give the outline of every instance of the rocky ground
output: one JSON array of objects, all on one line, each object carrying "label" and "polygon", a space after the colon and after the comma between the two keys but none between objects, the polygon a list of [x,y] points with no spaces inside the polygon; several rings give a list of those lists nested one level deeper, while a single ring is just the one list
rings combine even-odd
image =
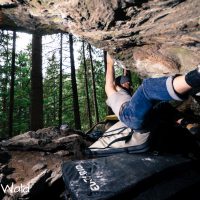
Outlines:
[{"label": "rocky ground", "polygon": [[83,150],[84,146],[87,145],[81,136],[82,133],[78,131],[67,129],[61,131],[54,127],[39,130],[35,132],[32,131],[19,135],[7,140],[1,141],[0,145],[1,149],[0,154],[0,183],[1,181],[0,199],[50,199],[60,199],[64,198],[62,194],[64,190],[64,185],[62,179],[61,166],[63,162],[67,160],[80,159],[84,159]]}]

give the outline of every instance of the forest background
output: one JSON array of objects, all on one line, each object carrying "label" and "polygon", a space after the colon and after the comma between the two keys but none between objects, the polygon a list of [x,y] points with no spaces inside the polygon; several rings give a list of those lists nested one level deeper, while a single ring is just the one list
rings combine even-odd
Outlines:
[{"label": "forest background", "polygon": [[[102,121],[108,113],[108,109],[105,103],[106,97],[104,89],[106,64],[106,52],[95,48],[88,43],[73,36],[74,35],[61,33],[45,36],[33,35],[30,43],[24,48],[20,48],[21,43],[17,42],[22,35],[19,33],[2,30],[0,32],[0,138],[4,138],[23,133],[27,131],[52,126],[58,127],[62,124],[67,124],[69,127],[85,131],[100,121]],[[141,81],[135,73],[128,73],[131,77],[134,86],[134,90],[137,88]],[[116,75],[120,75],[124,73],[123,69],[117,67]],[[16,43],[20,50],[16,52]],[[23,41],[22,37],[19,41]]]}]

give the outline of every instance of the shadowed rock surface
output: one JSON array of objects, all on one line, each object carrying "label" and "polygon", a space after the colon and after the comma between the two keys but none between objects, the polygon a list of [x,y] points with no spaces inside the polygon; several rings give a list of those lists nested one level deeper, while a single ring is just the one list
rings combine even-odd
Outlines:
[{"label": "shadowed rock surface", "polygon": [[[60,200],[64,199],[64,194],[65,187],[63,181],[61,167],[64,162],[70,160],[78,160],[89,159],[83,154],[86,147],[91,145],[91,143],[83,132],[68,128],[64,129],[59,129],[56,127],[50,127],[35,131],[31,131],[0,142],[0,181],[2,185],[0,191],[0,199],[6,200],[25,199],[33,200],[38,199],[49,199]],[[154,131],[153,135],[154,141],[150,153],[157,154],[161,154],[166,152],[172,155],[177,154],[182,154],[185,156],[196,160],[200,158],[200,150],[199,135],[193,135],[186,129],[179,127],[169,126],[168,122],[165,124],[161,123]],[[6,193],[2,192],[7,185]],[[147,152],[147,157],[150,152]],[[23,185],[23,189],[18,189],[22,187]]]},{"label": "shadowed rock surface", "polygon": [[[64,190],[64,185],[62,180],[61,165],[67,160],[80,159],[84,159],[83,150],[86,144],[80,134],[82,132],[70,129],[60,132],[57,128],[53,127],[45,128],[35,132],[31,131],[0,142],[0,181],[2,185],[0,192],[0,199],[8,200],[21,199],[43,199],[47,198],[56,199],[62,199],[62,193]],[[2,186],[5,188],[7,184],[11,189],[22,186],[25,187],[23,191],[16,189],[16,193],[7,189],[5,195]]]},{"label": "shadowed rock surface", "polygon": [[199,52],[200,44],[200,18],[200,1],[198,0],[99,0],[95,1],[81,0],[47,0],[43,1],[35,0],[25,0],[21,1],[15,0],[2,0],[0,3],[0,27],[18,30],[23,30],[40,34],[46,34],[61,31],[66,32],[70,32],[85,39],[97,47],[107,50],[123,63],[127,67],[139,73],[142,77],[147,76],[154,77],[168,74],[183,73],[192,68],[199,63],[200,51]]}]

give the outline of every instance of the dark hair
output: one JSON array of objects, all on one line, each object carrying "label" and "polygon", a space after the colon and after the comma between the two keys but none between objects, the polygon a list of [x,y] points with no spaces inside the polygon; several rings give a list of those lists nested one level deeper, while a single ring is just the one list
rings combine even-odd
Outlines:
[{"label": "dark hair", "polygon": [[130,82],[130,78],[127,76],[119,76],[115,78],[115,81],[116,85],[120,86],[122,84],[128,82]]}]

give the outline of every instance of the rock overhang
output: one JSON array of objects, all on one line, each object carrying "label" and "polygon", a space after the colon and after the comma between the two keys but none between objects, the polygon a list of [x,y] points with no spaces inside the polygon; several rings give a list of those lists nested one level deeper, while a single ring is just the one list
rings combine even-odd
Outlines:
[{"label": "rock overhang", "polygon": [[0,27],[13,30],[20,30],[44,35],[59,32],[69,32],[86,40],[97,47],[108,51],[115,56],[115,58],[120,60],[129,68],[137,72],[143,77],[148,76],[152,77],[177,73],[183,73],[193,68],[199,62],[200,50],[200,2],[197,0],[119,0],[98,0],[94,1],[84,0],[12,0],[2,0],[0,3]]}]

